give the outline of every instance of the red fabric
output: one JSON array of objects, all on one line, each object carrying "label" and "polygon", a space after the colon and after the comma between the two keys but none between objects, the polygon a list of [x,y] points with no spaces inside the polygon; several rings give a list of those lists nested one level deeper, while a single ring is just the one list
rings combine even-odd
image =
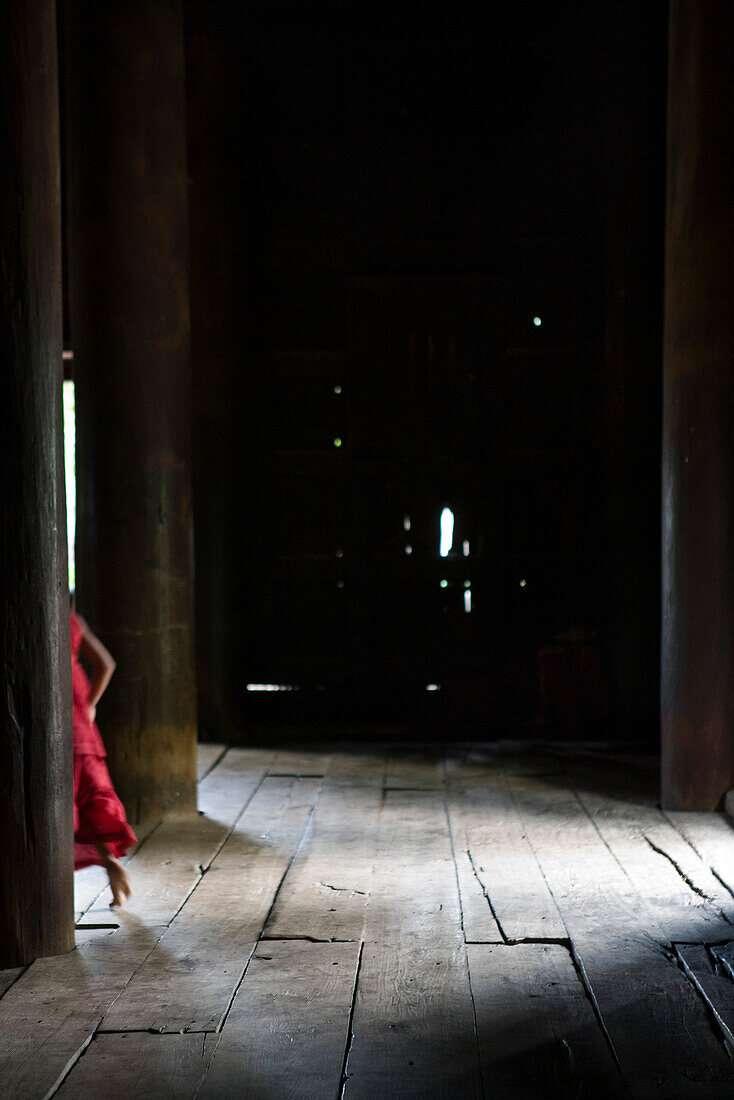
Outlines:
[{"label": "red fabric", "polygon": [[105,756],[106,754],[102,738],[96,725],[89,716],[89,700],[90,683],[82,666],[79,661],[79,653],[83,632],[83,628],[73,610],[70,615],[73,704],[73,737],[75,753],[89,753],[99,756]]},{"label": "red fabric", "polygon": [[129,848],[137,843],[137,837],[127,822],[124,808],[113,788],[104,757],[93,754],[82,754],[74,753],[74,817],[75,869],[103,863],[93,844],[105,843],[112,855],[119,857],[125,854]]}]

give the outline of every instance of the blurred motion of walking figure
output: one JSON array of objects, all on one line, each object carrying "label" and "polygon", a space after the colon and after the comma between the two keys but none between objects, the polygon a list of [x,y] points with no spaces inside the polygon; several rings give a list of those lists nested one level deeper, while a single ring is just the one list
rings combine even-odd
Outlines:
[{"label": "blurred motion of walking figure", "polygon": [[[95,721],[97,703],[108,685],[116,665],[110,653],[78,614],[71,610],[70,618],[72,665],[74,760],[74,818],[75,870],[94,864],[102,865],[108,873],[113,897],[111,906],[122,906],[132,893],[129,877],[119,858],[138,841],[127,820],[124,808],[114,789],[105,761],[106,753],[101,735]],[[91,683],[80,662],[80,653],[92,669]]]}]

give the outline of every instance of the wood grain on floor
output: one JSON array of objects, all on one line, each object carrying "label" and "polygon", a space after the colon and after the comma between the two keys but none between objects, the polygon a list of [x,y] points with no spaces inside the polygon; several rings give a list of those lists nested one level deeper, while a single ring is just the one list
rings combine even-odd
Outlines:
[{"label": "wood grain on floor", "polygon": [[734,831],[722,815],[662,813],[657,805],[654,761],[625,747],[500,742],[460,746],[301,747],[298,751],[201,746],[198,814],[192,819],[148,824],[128,862],[135,894],[126,910],[113,912],[99,867],[77,873],[77,949],[0,975],[0,1094],[10,1100],[59,1097],[204,1098],[242,1097],[305,1100],[593,1097],[732,1097],[734,1086]]}]

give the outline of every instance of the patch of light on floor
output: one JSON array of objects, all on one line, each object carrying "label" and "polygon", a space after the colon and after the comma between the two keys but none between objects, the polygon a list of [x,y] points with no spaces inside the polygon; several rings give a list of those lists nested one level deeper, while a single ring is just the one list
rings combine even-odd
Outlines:
[{"label": "patch of light on floor", "polygon": [[454,515],[450,508],[444,507],[441,514],[440,523],[440,532],[441,530],[439,553],[441,557],[447,557],[453,546],[454,522]]},{"label": "patch of light on floor", "polygon": [[67,527],[68,559],[68,581],[70,592],[75,590],[75,548],[76,502],[75,451],[76,432],[75,427],[75,383],[71,380],[64,380],[63,385],[63,418]]}]

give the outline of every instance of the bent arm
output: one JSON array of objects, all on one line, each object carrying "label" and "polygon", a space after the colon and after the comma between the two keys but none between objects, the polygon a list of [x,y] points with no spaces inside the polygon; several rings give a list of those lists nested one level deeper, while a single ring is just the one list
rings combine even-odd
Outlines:
[{"label": "bent arm", "polygon": [[92,667],[92,675],[90,684],[89,701],[90,707],[94,708],[107,687],[116,667],[116,662],[99,638],[93,633],[87,624],[81,617],[77,616],[82,627],[83,631],[80,647],[81,651]]}]

